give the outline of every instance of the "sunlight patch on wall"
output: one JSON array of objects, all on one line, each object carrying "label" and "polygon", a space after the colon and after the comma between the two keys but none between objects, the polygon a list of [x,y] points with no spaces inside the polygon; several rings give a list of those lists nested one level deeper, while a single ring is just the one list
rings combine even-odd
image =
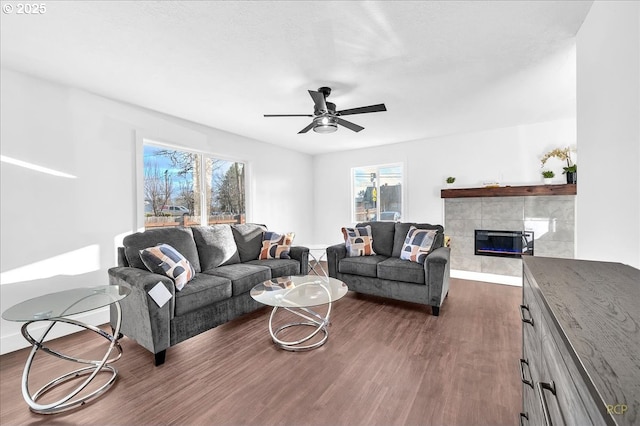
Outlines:
[{"label": "sunlight patch on wall", "polygon": [[100,270],[100,250],[98,245],[94,244],[80,249],[69,252],[27,265],[0,273],[0,285],[50,278],[50,277],[62,275],[70,276],[79,275],[95,271]]},{"label": "sunlight patch on wall", "polygon": [[6,163],[16,165],[25,168],[43,173],[49,174],[55,176],[75,179],[77,177],[73,175],[69,174],[56,170],[41,166],[31,163],[16,159],[2,155],[0,155],[0,161]]}]

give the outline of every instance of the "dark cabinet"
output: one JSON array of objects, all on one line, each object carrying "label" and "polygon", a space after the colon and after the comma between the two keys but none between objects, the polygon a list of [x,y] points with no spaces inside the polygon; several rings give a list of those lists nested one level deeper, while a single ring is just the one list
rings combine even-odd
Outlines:
[{"label": "dark cabinet", "polygon": [[523,400],[520,425],[627,425],[640,424],[640,309],[640,271],[629,266],[615,263],[531,257],[523,259],[523,299],[520,307],[522,323],[523,349],[520,365],[520,372],[523,385]]}]

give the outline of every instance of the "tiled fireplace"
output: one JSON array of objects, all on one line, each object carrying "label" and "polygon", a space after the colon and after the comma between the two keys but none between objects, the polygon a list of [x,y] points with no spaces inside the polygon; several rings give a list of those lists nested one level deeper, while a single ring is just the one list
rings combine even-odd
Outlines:
[{"label": "tiled fireplace", "polygon": [[522,277],[522,262],[520,256],[489,256],[476,253],[476,230],[494,230],[528,234],[533,233],[533,240],[531,246],[535,247],[534,256],[573,258],[575,250],[575,197],[576,185],[552,185],[548,186],[456,189],[441,191],[444,199],[445,234],[451,238],[451,271],[462,271],[516,277]]}]

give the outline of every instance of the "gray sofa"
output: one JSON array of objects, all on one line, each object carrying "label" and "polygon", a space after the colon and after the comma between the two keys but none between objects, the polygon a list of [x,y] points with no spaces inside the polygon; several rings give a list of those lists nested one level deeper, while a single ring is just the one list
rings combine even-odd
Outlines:
[{"label": "gray sofa", "polygon": [[[428,305],[430,305],[434,316],[438,316],[440,308],[449,291],[450,260],[450,248],[443,247],[444,237],[444,228],[439,225],[385,222],[358,223],[357,227],[370,225],[373,241],[373,249],[376,254],[371,256],[348,257],[345,243],[327,247],[327,256],[329,276],[345,282],[350,290],[357,292]],[[433,229],[437,230],[433,247],[423,264],[400,259],[401,251],[408,231],[411,225],[421,229]]]},{"label": "gray sofa", "polygon": [[[240,224],[152,229],[126,236],[118,250],[118,266],[108,269],[110,285],[126,283],[132,287],[132,293],[120,302],[122,313],[121,333],[134,340],[155,355],[155,366],[165,362],[166,349],[194,336],[263,306],[250,297],[250,289],[257,284],[275,277],[308,273],[308,248],[291,246],[290,259],[276,259],[258,260],[265,225]],[[195,276],[180,291],[176,291],[173,280],[165,275],[152,273],[144,266],[139,251],[162,243],[170,244],[190,262],[195,271]],[[163,283],[173,297],[160,308],[147,293],[159,282]],[[116,316],[115,307],[111,306],[111,326],[115,328]]]}]

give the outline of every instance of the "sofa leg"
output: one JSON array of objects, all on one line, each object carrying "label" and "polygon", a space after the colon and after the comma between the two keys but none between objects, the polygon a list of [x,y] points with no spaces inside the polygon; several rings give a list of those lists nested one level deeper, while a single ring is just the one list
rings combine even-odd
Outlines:
[{"label": "sofa leg", "polygon": [[166,353],[166,349],[162,351],[155,354],[154,353],[155,361],[155,366],[157,366],[162,365],[165,361]]},{"label": "sofa leg", "polygon": [[438,307],[433,306],[431,307],[432,309],[432,315],[435,316],[439,316],[439,312],[440,308]]}]

